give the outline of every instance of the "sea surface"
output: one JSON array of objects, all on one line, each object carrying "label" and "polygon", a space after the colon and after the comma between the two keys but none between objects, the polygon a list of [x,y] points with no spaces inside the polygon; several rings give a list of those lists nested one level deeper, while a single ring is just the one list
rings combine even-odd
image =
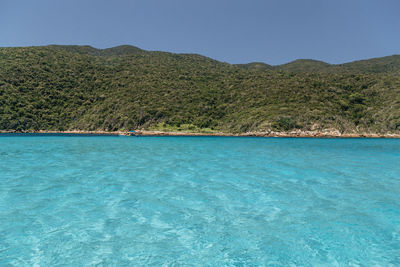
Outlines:
[{"label": "sea surface", "polygon": [[0,266],[400,266],[400,139],[330,139],[223,137],[149,137],[0,135]]}]

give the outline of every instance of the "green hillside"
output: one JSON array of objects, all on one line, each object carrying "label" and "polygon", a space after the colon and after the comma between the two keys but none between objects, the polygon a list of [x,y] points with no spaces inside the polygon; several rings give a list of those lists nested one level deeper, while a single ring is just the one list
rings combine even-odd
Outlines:
[{"label": "green hillside", "polygon": [[274,68],[273,66],[260,62],[251,62],[253,63],[243,64],[236,64],[236,66],[249,70],[270,70]]},{"label": "green hillside", "polygon": [[357,61],[349,63],[339,65],[337,66],[344,69],[347,71],[356,71],[370,73],[377,73],[398,72],[400,69],[400,55],[389,56],[385,57],[366,60]]},{"label": "green hillside", "polygon": [[103,130],[110,131],[136,129],[154,129],[200,131],[244,132],[251,131],[286,131],[295,129],[312,130],[337,129],[342,132],[400,133],[400,56],[393,56],[338,65],[331,65],[320,61],[302,60],[279,66],[271,66],[261,63],[232,65],[194,54],[177,54],[162,52],[150,52],[131,46],[122,46],[101,50],[86,46],[53,46],[42,47],[0,48],[0,130],[32,131],[37,130]]},{"label": "green hillside", "polygon": [[235,66],[250,70],[267,70],[265,69],[301,73],[307,72],[342,73],[346,72],[359,73],[387,73],[400,71],[400,55],[394,55],[392,56],[363,60],[342,64],[331,64],[320,61],[308,59],[299,59],[285,64],[274,66],[257,62],[245,64],[238,64]]},{"label": "green hillside", "polygon": [[326,72],[330,71],[334,69],[334,66],[324,62],[315,60],[307,59],[299,59],[289,63],[281,65],[275,66],[273,68],[274,70],[278,70],[292,72]]}]

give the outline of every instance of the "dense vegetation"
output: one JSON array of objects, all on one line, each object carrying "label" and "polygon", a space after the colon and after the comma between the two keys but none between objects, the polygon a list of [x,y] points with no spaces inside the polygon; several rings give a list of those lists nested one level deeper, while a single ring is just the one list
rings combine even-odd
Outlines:
[{"label": "dense vegetation", "polygon": [[294,129],[311,130],[336,129],[342,132],[400,133],[400,55],[336,65],[310,60],[298,60],[281,66],[272,66],[262,63],[235,65],[219,62],[196,54],[176,54],[161,52],[148,52],[132,46],[123,46],[101,50],[86,46],[48,46],[42,47],[0,48],[0,130],[34,131],[39,130],[99,130],[162,129],[171,130],[236,132],[257,131],[286,131]]}]

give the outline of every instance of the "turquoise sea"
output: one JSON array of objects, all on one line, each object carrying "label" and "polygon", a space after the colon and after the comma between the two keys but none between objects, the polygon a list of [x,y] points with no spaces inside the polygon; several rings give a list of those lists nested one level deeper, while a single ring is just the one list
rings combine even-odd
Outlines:
[{"label": "turquoise sea", "polygon": [[0,135],[0,266],[400,266],[400,139],[310,139],[231,137],[145,137]]}]

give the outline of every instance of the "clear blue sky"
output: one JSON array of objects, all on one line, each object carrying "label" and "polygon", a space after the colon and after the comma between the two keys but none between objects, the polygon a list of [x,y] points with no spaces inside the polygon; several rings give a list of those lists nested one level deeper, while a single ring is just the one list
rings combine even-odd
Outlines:
[{"label": "clear blue sky", "polygon": [[400,0],[201,0],[24,0],[0,0],[0,46],[25,46],[55,44],[85,44],[100,48],[105,48],[125,44],[134,45],[147,50],[157,50],[174,52],[197,53],[231,63],[244,63],[258,61],[274,64],[280,64],[300,58],[309,58],[321,60],[331,63],[341,63],[354,60],[396,54],[400,54]]}]

